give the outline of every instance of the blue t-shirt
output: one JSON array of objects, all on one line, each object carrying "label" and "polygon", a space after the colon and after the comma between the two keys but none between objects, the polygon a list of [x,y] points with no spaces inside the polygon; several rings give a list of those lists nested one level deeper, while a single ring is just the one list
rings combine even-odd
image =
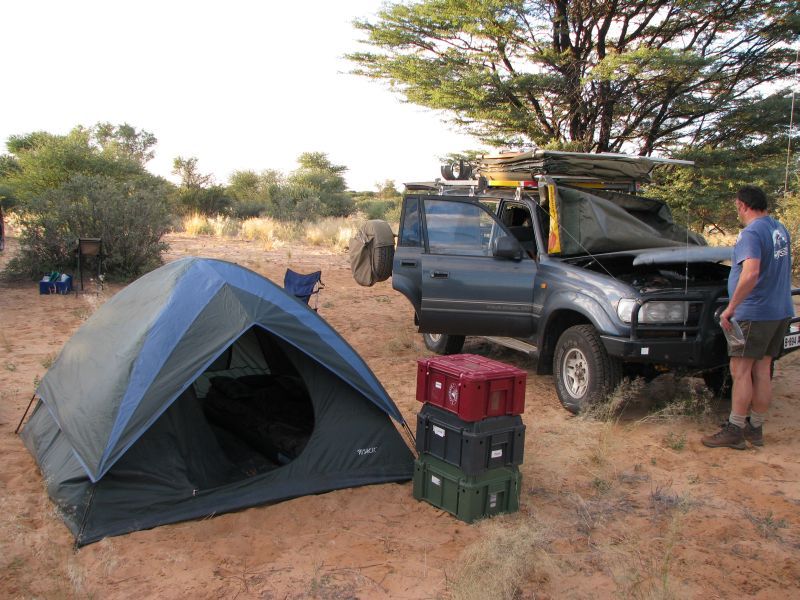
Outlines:
[{"label": "blue t-shirt", "polygon": [[732,265],[728,281],[728,294],[732,297],[742,271],[742,265],[745,260],[751,258],[760,260],[759,278],[756,285],[749,295],[735,308],[735,319],[745,321],[759,321],[778,320],[795,316],[791,295],[791,253],[788,233],[784,226],[770,216],[764,216],[754,220],[740,232],[733,251]]}]

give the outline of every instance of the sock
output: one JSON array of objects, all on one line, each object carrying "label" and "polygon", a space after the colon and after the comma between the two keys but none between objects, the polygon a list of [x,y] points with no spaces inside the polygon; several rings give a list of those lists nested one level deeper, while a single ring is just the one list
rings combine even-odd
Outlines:
[{"label": "sock", "polygon": [[750,417],[750,423],[753,428],[757,428],[762,426],[764,422],[766,417],[766,413],[758,413],[751,410]]},{"label": "sock", "polygon": [[[746,419],[746,415],[737,415],[732,412],[729,417],[729,422],[735,425],[741,429],[745,428]],[[752,419],[751,422],[752,424]]]}]

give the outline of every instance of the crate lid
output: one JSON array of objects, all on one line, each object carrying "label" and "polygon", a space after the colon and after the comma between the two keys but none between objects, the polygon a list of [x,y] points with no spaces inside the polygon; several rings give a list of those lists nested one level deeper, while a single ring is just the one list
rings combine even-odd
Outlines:
[{"label": "crate lid", "polygon": [[430,403],[425,403],[418,414],[418,420],[429,421],[431,425],[443,426],[462,433],[481,434],[524,431],[525,426],[520,415],[501,415],[485,417],[479,421],[464,421],[457,414]]},{"label": "crate lid", "polygon": [[499,361],[478,355],[468,354],[452,354],[454,355],[439,356],[421,359],[417,362],[428,369],[434,368],[455,375],[469,375],[474,377],[489,378],[526,376],[526,371]]}]

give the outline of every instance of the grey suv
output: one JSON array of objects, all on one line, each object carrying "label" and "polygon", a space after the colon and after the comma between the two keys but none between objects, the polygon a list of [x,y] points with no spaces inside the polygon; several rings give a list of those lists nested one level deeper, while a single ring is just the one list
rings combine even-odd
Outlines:
[{"label": "grey suv", "polygon": [[[722,394],[727,376],[726,344],[716,316],[726,303],[730,248],[708,247],[702,238],[677,225],[665,203],[635,195],[635,182],[604,183],[587,177],[554,177],[544,174],[528,181],[503,182],[480,180],[407,184],[392,271],[392,284],[415,308],[415,320],[428,348],[440,354],[460,353],[466,336],[479,336],[535,356],[538,374],[554,373],[559,400],[572,413],[607,397],[621,380],[623,369],[645,373],[673,369],[702,373],[709,387]],[[784,340],[787,351],[800,346],[796,318]]]}]

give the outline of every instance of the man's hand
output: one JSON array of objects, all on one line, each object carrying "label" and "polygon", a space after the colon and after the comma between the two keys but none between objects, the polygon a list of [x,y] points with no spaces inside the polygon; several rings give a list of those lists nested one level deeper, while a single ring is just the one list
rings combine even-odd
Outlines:
[{"label": "man's hand", "polygon": [[720,315],[720,323],[724,330],[731,331],[732,327],[730,320],[734,315],[735,309],[752,291],[757,283],[760,270],[760,263],[759,259],[753,258],[747,258],[742,263],[742,270],[735,290],[726,308]]},{"label": "man's hand", "polygon": [[729,304],[725,309],[720,315],[720,324],[724,330],[730,332],[732,329],[732,325],[730,321],[734,314],[734,308]]}]

